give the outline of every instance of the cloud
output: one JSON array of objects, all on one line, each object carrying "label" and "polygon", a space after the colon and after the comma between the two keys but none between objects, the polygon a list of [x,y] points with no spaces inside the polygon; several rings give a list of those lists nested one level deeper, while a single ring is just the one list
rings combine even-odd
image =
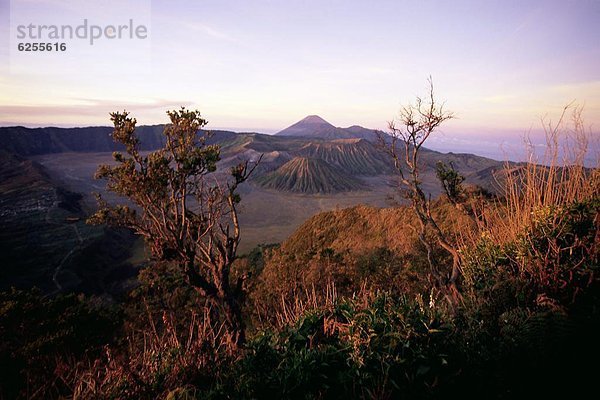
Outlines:
[{"label": "cloud", "polygon": [[495,96],[490,96],[483,98],[483,101],[487,103],[494,104],[501,104],[514,101],[514,100],[518,99],[518,96],[514,95],[493,95]]},{"label": "cloud", "polygon": [[149,109],[162,108],[188,106],[193,103],[189,101],[177,101],[165,99],[155,99],[148,101],[123,101],[111,99],[81,98],[73,98],[73,100],[84,102],[84,105],[96,107],[99,106],[109,106],[113,107],[117,105],[121,107],[141,109]]},{"label": "cloud", "polygon": [[55,124],[61,122],[76,125],[82,121],[82,117],[91,117],[95,120],[102,121],[108,121],[108,113],[118,110],[128,110],[136,113],[153,114],[163,116],[166,109],[177,109],[183,106],[190,107],[193,103],[189,101],[178,101],[163,99],[157,99],[146,102],[127,101],[103,99],[83,98],[73,98],[74,102],[70,104],[49,104],[27,105],[0,105],[0,123],[6,125],[15,120],[21,121],[21,124],[39,124],[46,121],[50,121]]},{"label": "cloud", "polygon": [[582,98],[582,100],[589,98],[597,100],[600,100],[600,81],[596,80],[597,81],[592,81],[572,83],[562,84],[555,85],[549,88],[552,93],[558,95],[565,95],[578,96]]},{"label": "cloud", "polygon": [[222,31],[216,29],[208,25],[202,23],[194,22],[193,23],[187,22],[178,24],[181,26],[189,30],[200,32],[208,36],[221,40],[231,42],[239,42],[234,38],[228,34]]}]

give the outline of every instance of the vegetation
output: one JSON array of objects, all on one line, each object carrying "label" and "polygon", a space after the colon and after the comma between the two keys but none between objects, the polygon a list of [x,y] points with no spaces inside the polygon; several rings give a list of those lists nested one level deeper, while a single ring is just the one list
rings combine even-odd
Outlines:
[{"label": "vegetation", "polygon": [[119,152],[113,153],[117,166],[101,165],[95,178],[108,180],[107,189],[132,201],[138,209],[126,205],[110,206],[99,197],[101,209],[89,219],[91,223],[103,223],[131,228],[144,238],[154,258],[160,261],[172,261],[176,263],[190,285],[217,310],[224,319],[233,345],[238,346],[245,342],[245,327],[240,308],[243,279],[242,275],[233,283],[230,274],[240,240],[240,230],[237,207],[240,198],[237,192],[238,186],[247,180],[254,170],[247,161],[231,168],[232,182],[209,182],[207,175],[216,171],[216,164],[219,159],[219,145],[205,145],[206,137],[196,137],[199,130],[207,124],[198,111],[182,110],[168,112],[171,122],[164,130],[166,146],[145,156],[140,153],[140,140],[135,134],[136,120],[129,117],[127,112],[110,114],[115,127],[112,138],[126,147],[127,156]]},{"label": "vegetation", "polygon": [[[420,176],[422,167],[420,157],[422,147],[441,124],[448,120],[453,118],[453,114],[445,110],[444,105],[435,100],[433,82],[430,77],[429,82],[429,90],[427,98],[417,97],[415,103],[404,106],[400,109],[399,124],[393,121],[389,125],[391,141],[382,135],[380,137],[381,146],[390,154],[399,177],[404,196],[410,200],[413,210],[418,217],[419,227],[419,239],[427,251],[427,258],[431,271],[432,276],[436,278],[440,286],[448,285],[452,292],[451,295],[457,296],[456,283],[460,273],[460,257],[458,251],[450,242],[432,215],[431,208],[431,200],[424,191],[420,180]],[[447,278],[439,269],[439,264],[435,258],[432,244],[428,237],[428,231],[432,233],[439,245],[452,255],[453,261],[451,272]],[[445,189],[448,182],[443,179],[442,183]]]},{"label": "vegetation", "polygon": [[105,306],[82,296],[68,295],[60,295],[52,299],[46,298],[37,290],[24,291],[14,289],[0,293],[0,333],[2,340],[0,347],[0,383],[1,393],[4,398],[14,398],[18,397],[35,398],[56,397],[62,393],[68,393],[70,382],[63,380],[60,372],[69,367],[73,359],[92,359],[99,356],[104,346],[115,343],[122,323],[121,312],[118,308]]},{"label": "vegetation", "polygon": [[[503,189],[497,197],[463,185],[462,178],[449,166],[440,166],[437,172],[447,195],[431,201],[419,186],[418,151],[413,149],[435,123],[416,131],[407,147],[410,161],[417,169],[400,169],[412,193],[410,206],[380,209],[362,206],[315,215],[281,245],[258,247],[246,256],[228,258],[228,280],[243,276],[243,296],[237,297],[239,315],[247,329],[247,342],[232,340],[232,327],[222,303],[194,285],[184,262],[193,260],[198,272],[211,274],[213,264],[182,256],[181,243],[200,252],[209,236],[187,236],[182,220],[207,221],[202,208],[170,208],[172,194],[187,205],[183,182],[197,172],[204,181],[213,172],[219,149],[191,143],[203,121],[197,113],[172,112],[166,150],[144,156],[135,150],[134,123],[126,114],[115,114],[115,136],[129,142],[128,156],[116,155],[117,166],[100,168],[100,174],[136,204],[141,215],[126,207],[101,209],[99,217],[118,216],[151,232],[154,260],[140,273],[140,284],[119,308],[108,308],[94,299],[74,297],[43,299],[39,294],[13,291],[2,294],[0,325],[5,342],[2,348],[3,365],[14,364],[16,372],[3,371],[2,394],[7,397],[56,398],[63,396],[78,398],[251,399],[274,398],[299,399],[333,398],[385,399],[394,398],[501,398],[573,396],[590,388],[596,370],[587,366],[600,355],[597,331],[600,326],[599,243],[600,171],[583,165],[586,133],[578,107],[570,124],[567,115],[548,127],[547,157],[516,165],[508,162],[497,178]],[[460,258],[459,273],[453,281],[457,296],[450,298],[436,271],[448,271],[451,280],[456,259],[439,239],[439,233]],[[183,239],[172,242],[149,223],[160,209],[170,210],[165,218]],[[229,213],[219,215],[235,226],[235,191],[215,189]],[[145,204],[143,196],[150,196],[153,204]],[[222,282],[210,275],[212,286]],[[189,160],[181,154],[196,154]]]}]

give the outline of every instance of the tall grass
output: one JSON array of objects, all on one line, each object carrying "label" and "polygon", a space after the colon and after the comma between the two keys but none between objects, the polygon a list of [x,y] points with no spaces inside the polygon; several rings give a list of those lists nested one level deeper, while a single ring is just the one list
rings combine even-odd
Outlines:
[{"label": "tall grass", "polygon": [[317,291],[313,284],[310,289],[303,290],[299,293],[291,297],[282,296],[279,307],[274,309],[275,321],[275,326],[279,329],[285,326],[294,324],[304,315],[309,312],[325,310],[330,310],[334,308],[338,301],[338,293],[334,282],[328,282],[323,291]]},{"label": "tall grass", "polygon": [[181,387],[182,382],[209,380],[218,375],[218,369],[235,358],[235,350],[229,345],[230,341],[224,325],[213,321],[211,311],[208,307],[201,315],[193,314],[188,327],[184,332],[178,330],[173,316],[163,312],[162,321],[156,321],[149,316],[147,328],[141,331],[129,331],[123,348],[116,351],[108,347],[103,358],[81,362],[57,372],[75,399],[104,398],[152,398],[164,396],[171,390]]},{"label": "tall grass", "polygon": [[[556,122],[542,120],[546,141],[543,154],[538,154],[535,146],[527,142],[528,161],[523,163],[507,163],[497,176],[497,181],[501,189],[500,194],[494,203],[484,208],[482,220],[474,234],[463,236],[463,254],[470,258],[463,270],[466,283],[489,278],[490,268],[497,270],[500,261],[511,268],[525,282],[531,283],[531,291],[542,297],[551,292],[556,298],[573,296],[590,282],[594,272],[586,266],[593,265],[598,253],[598,238],[581,237],[579,231],[594,232],[598,227],[597,209],[600,196],[600,172],[597,158],[595,167],[586,167],[585,162],[590,149],[589,143],[593,137],[590,129],[586,129],[581,107],[567,105]],[[591,220],[596,227],[582,227]],[[476,272],[468,269],[477,264]],[[566,294],[565,288],[573,289],[570,294]]]},{"label": "tall grass", "polygon": [[502,198],[498,205],[486,213],[486,228],[497,243],[505,243],[515,240],[525,227],[532,226],[539,218],[540,214],[551,209],[555,210],[570,204],[587,200],[600,192],[600,177],[597,160],[594,168],[585,168],[585,160],[590,150],[589,145],[592,134],[591,129],[586,129],[583,117],[583,107],[566,105],[556,123],[549,120],[542,120],[545,137],[545,144],[543,154],[537,154],[536,147],[526,138],[527,162],[518,164],[507,162],[497,179],[501,189]]}]

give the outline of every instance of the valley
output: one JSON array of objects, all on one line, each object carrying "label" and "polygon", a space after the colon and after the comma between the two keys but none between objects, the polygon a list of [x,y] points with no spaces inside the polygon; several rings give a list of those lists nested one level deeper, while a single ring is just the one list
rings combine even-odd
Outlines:
[{"label": "valley", "polygon": [[[34,246],[9,253],[5,265],[12,265],[10,271],[5,268],[3,272],[13,277],[12,282],[34,282],[48,292],[78,288],[102,292],[112,285],[110,275],[131,270],[144,260],[143,244],[139,238],[85,224],[85,219],[96,207],[94,193],[101,193],[110,203],[123,201],[105,190],[104,182],[92,179],[99,164],[112,164],[112,151],[121,149],[110,142],[110,128],[61,129],[57,128],[30,129],[17,128],[0,128],[0,149],[7,155],[4,161],[5,171],[14,163],[26,163],[24,176],[38,183],[32,185],[11,177],[10,184],[24,192],[18,196],[12,196],[7,188],[2,194],[2,220],[4,233],[18,231],[30,238],[15,237],[19,243],[30,243]],[[308,219],[322,212],[336,210],[363,204],[383,208],[402,202],[395,189],[397,183],[391,159],[377,147],[377,131],[359,127],[337,128],[316,116],[310,116],[274,135],[213,131],[207,143],[221,145],[221,157],[215,179],[226,179],[228,169],[240,162],[262,160],[250,181],[240,187],[241,203],[239,208],[242,237],[239,249],[241,255],[261,244],[281,243]],[[434,173],[437,161],[451,162],[466,178],[466,182],[493,190],[494,173],[503,166],[501,162],[469,154],[442,153],[425,149],[422,153],[422,178],[424,190],[435,198],[442,192]],[[144,155],[162,145],[161,126],[138,128]],[[83,253],[94,254],[94,266],[77,265]],[[9,216],[16,206],[20,217],[16,219]],[[57,198],[57,193],[71,200],[65,202]],[[69,204],[70,212],[56,205]],[[129,265],[126,269],[117,269],[114,265]],[[12,241],[6,240],[5,245],[10,248]],[[36,191],[38,186],[46,189]]]},{"label": "valley", "polygon": [[[54,178],[55,173],[35,161],[1,152],[0,157],[0,263],[0,288],[7,289],[12,286],[23,288],[35,286],[47,293],[56,293],[62,291],[82,291],[90,293],[117,295],[125,290],[129,278],[134,277],[137,273],[133,264],[128,261],[135,238],[129,232],[87,225],[84,220],[91,209],[82,201],[87,197],[69,189]],[[69,185],[78,190],[81,186]]]},{"label": "valley", "polygon": [[[240,187],[241,200],[240,217],[243,233],[240,248],[241,252],[247,252],[257,245],[281,242],[291,234],[307,219],[318,213],[359,204],[367,204],[379,207],[385,207],[390,205],[388,198],[393,192],[388,182],[393,177],[372,177],[367,180],[368,190],[355,191],[343,193],[307,194],[266,189],[254,181]],[[63,153],[40,155],[31,158],[42,165],[59,181],[70,190],[84,194],[82,200],[88,209],[93,209],[96,205],[92,192],[100,192],[110,201],[119,201],[117,197],[104,190],[103,182],[94,180],[93,176],[98,164],[112,162],[112,153],[103,152],[99,153]],[[223,164],[232,163],[232,159],[224,159]]]}]

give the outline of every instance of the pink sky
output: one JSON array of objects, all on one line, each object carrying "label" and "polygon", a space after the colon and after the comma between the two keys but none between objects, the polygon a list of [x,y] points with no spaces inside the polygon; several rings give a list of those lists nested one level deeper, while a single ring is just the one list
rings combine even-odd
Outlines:
[{"label": "pink sky", "polygon": [[[113,10],[106,2],[53,0],[0,0],[0,125],[57,126],[109,125],[108,112],[127,108],[145,125],[166,122],[165,110],[183,105],[200,109],[212,127],[273,133],[310,114],[318,114],[336,126],[360,125],[383,129],[401,105],[424,91],[427,77],[432,74],[438,95],[458,117],[445,126],[441,142],[479,141],[498,144],[503,138],[513,141],[530,129],[538,127],[541,115],[557,116],[564,105],[574,100],[585,105],[586,122],[595,130],[600,121],[600,2],[591,0],[571,1],[320,1],[130,1]],[[74,42],[65,57],[24,58],[15,51],[18,41],[9,27],[12,7],[13,22],[25,20],[46,24],[74,23],[84,18],[105,23],[132,18],[149,25],[149,38],[145,42],[106,42],[90,47]]]}]

